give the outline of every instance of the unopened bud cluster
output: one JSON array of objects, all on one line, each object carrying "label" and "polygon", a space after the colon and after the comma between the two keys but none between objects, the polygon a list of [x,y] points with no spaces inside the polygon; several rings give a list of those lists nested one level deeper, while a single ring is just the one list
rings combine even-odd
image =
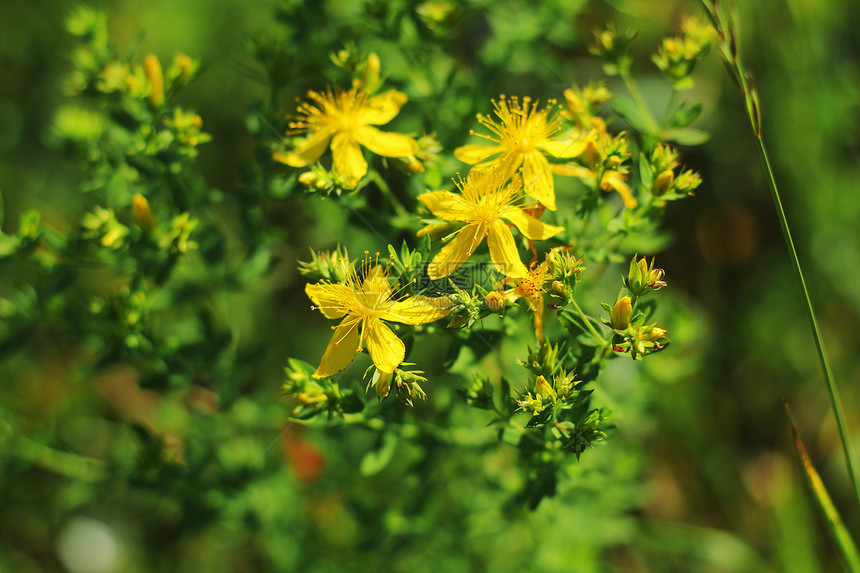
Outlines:
[{"label": "unopened bud cluster", "polygon": [[706,54],[715,36],[714,28],[697,18],[689,17],[682,22],[682,35],[665,39],[652,60],[664,75],[672,81],[676,90],[689,89],[693,87],[693,82],[690,76],[696,63]]},{"label": "unopened bud cluster", "polygon": [[609,315],[609,319],[603,321],[613,330],[612,349],[618,352],[630,353],[633,359],[661,350],[668,344],[667,330],[657,326],[657,323],[645,324],[647,316],[643,313],[636,311],[637,302],[644,294],[664,288],[667,284],[663,279],[665,274],[662,268],[654,268],[654,259],[649,265],[645,257],[638,259],[634,256],[630,263],[628,275],[622,279],[629,294],[618,298],[613,305],[602,303],[603,308]]},{"label": "unopened bud cluster", "polygon": [[658,144],[654,149],[650,157],[652,184],[651,189],[653,196],[661,202],[679,199],[693,194],[695,190],[701,183],[701,176],[691,169],[682,170],[676,174],[676,168],[679,167],[677,150],[665,144]]}]

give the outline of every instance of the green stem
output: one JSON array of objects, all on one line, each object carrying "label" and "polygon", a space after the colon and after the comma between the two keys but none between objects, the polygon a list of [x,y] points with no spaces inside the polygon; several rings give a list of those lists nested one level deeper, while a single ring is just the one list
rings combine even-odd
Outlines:
[{"label": "green stem", "polygon": [[651,136],[656,136],[659,131],[658,125],[631,75],[629,71],[629,66],[622,66],[620,69],[620,75],[628,91],[648,124],[649,131]]},{"label": "green stem", "polygon": [[679,93],[678,90],[673,88],[669,101],[668,100],[667,107],[663,119],[661,123],[661,127],[667,127],[669,123],[672,116],[672,112],[676,104]]},{"label": "green stem", "polygon": [[601,342],[601,346],[605,346],[609,344],[603,337],[594,327],[590,320],[576,302],[575,300],[571,299],[570,303],[591,334],[595,337],[595,339]]},{"label": "green stem", "polygon": [[857,479],[856,463],[852,451],[850,436],[844,417],[842,405],[826,352],[816,316],[807,287],[803,272],[789,227],[766,148],[761,135],[760,125],[755,113],[754,97],[747,76],[743,71],[742,64],[737,61],[738,73],[744,96],[751,128],[754,134],[757,146],[766,175],[772,198],[783,235],[806,305],[806,311],[829,394],[832,407],[840,436],[845,461],[858,503],[860,503],[860,486]]},{"label": "green stem", "polygon": [[822,369],[829,393],[832,407],[841,439],[845,460],[858,503],[860,503],[860,486],[857,479],[856,462],[852,453],[850,437],[844,417],[842,406],[838,391],[825,350],[817,319],[806,284],[804,276],[790,232],[776,184],[768,155],[763,140],[758,136],[756,139],[761,159],[767,173],[767,177],[777,214],[783,234],[806,305],[806,310]]}]

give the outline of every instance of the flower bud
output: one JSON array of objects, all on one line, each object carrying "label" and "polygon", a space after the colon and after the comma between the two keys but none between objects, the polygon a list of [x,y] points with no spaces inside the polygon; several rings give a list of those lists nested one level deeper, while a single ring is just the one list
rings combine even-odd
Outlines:
[{"label": "flower bud", "polygon": [[659,327],[654,326],[643,338],[649,341],[654,341],[658,340],[663,337],[667,334],[667,330]]},{"label": "flower bud", "polygon": [[140,228],[146,231],[152,231],[156,226],[156,222],[154,216],[151,211],[148,201],[144,196],[139,193],[134,195],[132,202],[132,206],[133,218]]},{"label": "flower bud", "polygon": [[300,174],[297,180],[304,185],[315,188],[320,189],[324,188],[327,183],[324,179],[318,176],[315,172],[311,171],[307,171]]},{"label": "flower bud", "polygon": [[585,150],[584,154],[584,158],[586,163],[590,169],[595,170],[600,166],[601,162],[601,156],[600,152],[594,142],[595,141],[589,141]]},{"label": "flower bud", "polygon": [[183,53],[174,54],[173,63],[170,70],[170,76],[174,78],[172,83],[176,87],[180,87],[188,83],[196,67],[195,62],[187,55]]},{"label": "flower bud", "polygon": [[501,312],[505,307],[505,300],[504,295],[497,291],[491,291],[486,294],[485,300],[489,309],[494,312]]},{"label": "flower bud", "polygon": [[610,322],[613,329],[617,331],[624,331],[629,325],[629,321],[632,310],[632,302],[631,297],[625,296],[618,300],[615,304],[610,314]]},{"label": "flower bud", "polygon": [[367,59],[361,81],[364,90],[369,93],[373,93],[376,92],[380,84],[380,72],[381,66],[380,59],[376,53],[371,53]]},{"label": "flower bud", "polygon": [[535,384],[536,394],[542,398],[550,398],[553,400],[555,400],[557,396],[556,392],[549,383],[543,375],[537,377]]},{"label": "flower bud", "polygon": [[663,195],[671,186],[674,180],[674,172],[670,170],[665,170],[658,175],[654,181],[652,187],[652,193],[656,196]]},{"label": "flower bud", "polygon": [[377,370],[376,372],[377,378],[375,382],[375,387],[377,395],[380,399],[387,397],[390,392],[391,386],[391,373],[384,373]]},{"label": "flower bud", "polygon": [[165,99],[164,92],[164,79],[161,65],[157,57],[152,54],[148,54],[144,61],[144,72],[150,88],[149,100],[151,105],[156,107],[162,105]]}]

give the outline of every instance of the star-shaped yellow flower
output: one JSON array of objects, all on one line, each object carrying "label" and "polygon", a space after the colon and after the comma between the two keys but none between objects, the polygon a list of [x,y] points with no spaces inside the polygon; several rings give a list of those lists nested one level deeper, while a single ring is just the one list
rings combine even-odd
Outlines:
[{"label": "star-shaped yellow flower", "polygon": [[455,150],[455,156],[466,163],[474,165],[496,155],[500,156],[482,165],[501,170],[510,176],[521,166],[524,183],[524,191],[549,209],[556,210],[553,176],[546,155],[561,158],[571,158],[580,155],[585,150],[585,142],[572,135],[563,138],[553,137],[561,128],[562,122],[560,115],[554,111],[555,101],[551,100],[545,108],[538,110],[538,103],[525,96],[521,102],[517,97],[508,98],[501,96],[499,101],[492,101],[498,121],[482,114],[478,114],[478,121],[496,135],[474,134],[491,141],[494,145],[466,145]]},{"label": "star-shaped yellow flower", "polygon": [[318,160],[330,144],[333,156],[333,170],[356,184],[367,172],[367,163],[361,151],[361,145],[377,155],[389,157],[408,157],[418,152],[419,146],[413,138],[401,134],[384,132],[372,126],[386,124],[394,118],[407,100],[406,94],[393,90],[372,96],[355,86],[349,91],[308,92],[308,98],[313,102],[303,102],[298,108],[297,120],[289,124],[294,133],[309,132],[309,138],[294,151],[289,153],[277,152],[272,156],[275,160],[294,167],[304,167]]},{"label": "star-shaped yellow flower", "polygon": [[447,276],[456,270],[471,256],[486,236],[493,263],[500,272],[510,277],[521,277],[527,275],[527,271],[521,260],[512,234],[505,220],[516,226],[523,235],[532,240],[549,239],[564,228],[544,223],[524,211],[524,207],[515,204],[522,190],[517,179],[508,186],[506,175],[494,169],[471,169],[466,181],[455,182],[462,193],[458,194],[447,191],[435,191],[419,195],[418,199],[436,216],[447,221],[458,221],[464,224],[428,265],[428,275],[433,280]]},{"label": "star-shaped yellow flower", "polygon": [[414,325],[428,323],[444,317],[450,313],[450,303],[446,297],[431,298],[422,295],[397,299],[397,291],[389,282],[387,270],[384,266],[376,265],[367,270],[363,278],[359,278],[353,270],[343,284],[326,282],[306,285],[306,294],[327,319],[343,319],[334,330],[334,334],[325,351],[320,364],[313,376],[319,378],[331,376],[344,369],[365,346],[375,366],[380,372],[391,373],[405,358],[405,345],[382,320]]}]

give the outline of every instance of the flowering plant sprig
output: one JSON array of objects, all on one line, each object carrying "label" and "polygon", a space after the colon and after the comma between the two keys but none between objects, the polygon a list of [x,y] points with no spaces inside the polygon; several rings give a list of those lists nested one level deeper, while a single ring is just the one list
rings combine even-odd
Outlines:
[{"label": "flowering plant sprig", "polygon": [[[554,99],[543,107],[530,97],[504,96],[493,102],[495,118],[478,114],[478,122],[493,135],[482,135],[490,144],[465,144],[453,150],[454,157],[473,166],[467,174],[454,179],[456,190],[421,190],[412,197],[417,248],[388,246],[389,262],[367,259],[356,269],[343,248],[312,255],[312,261],[299,264],[302,273],[318,282],[306,285],[305,292],[325,318],[339,320],[318,367],[298,385],[291,381],[284,388],[294,398],[299,417],[313,410],[355,421],[383,415],[354,407],[361,393],[345,369],[364,348],[371,357],[363,393],[384,401],[394,394],[407,406],[416,406],[415,398],[432,400],[433,369],[418,360],[421,370],[410,370],[404,361],[427,340],[449,337],[448,367],[483,345],[495,346],[484,335],[491,320],[509,326],[528,319],[535,346],[520,365],[528,371],[525,387],[514,388],[505,376],[492,383],[481,375],[459,393],[469,406],[492,411],[503,441],[518,445],[522,456],[543,475],[554,475],[568,454],[578,456],[613,433],[609,409],[595,402],[595,383],[605,362],[626,352],[638,361],[668,346],[667,329],[649,321],[656,305],[639,301],[644,294],[665,288],[664,271],[635,256],[622,283],[628,293],[605,307],[610,319],[602,321],[582,310],[590,290],[581,291],[585,267],[619,260],[618,243],[656,228],[660,206],[687,195],[698,183],[695,173],[678,170],[678,152],[661,141],[648,142],[655,132],[633,121],[633,131],[613,131],[604,105],[615,100],[604,84],[593,82],[584,88],[572,87],[564,92],[565,109],[557,109]],[[348,185],[355,193],[376,190],[402,216],[410,200],[389,184],[390,176],[370,171],[358,146],[401,160],[408,177],[423,177],[425,156],[405,144],[381,151],[361,139],[398,113],[406,98],[394,89],[375,97],[360,91],[368,71],[376,79],[378,60],[368,60],[367,66],[349,66],[357,74],[352,90],[312,95],[314,104],[303,104],[293,128],[311,134],[294,149],[276,152],[275,159],[298,168],[317,161],[331,143],[334,160],[331,172],[316,165],[299,177],[304,183],[331,189]],[[603,57],[617,59],[616,72],[628,74],[627,41],[603,34]],[[404,143],[406,136],[391,134],[387,141]],[[528,487],[545,492],[548,486],[530,482]],[[327,380],[329,391],[312,380]],[[437,146],[432,153],[441,157],[446,152]],[[352,388],[339,395],[330,388]],[[554,175],[568,176],[556,183]]]}]

